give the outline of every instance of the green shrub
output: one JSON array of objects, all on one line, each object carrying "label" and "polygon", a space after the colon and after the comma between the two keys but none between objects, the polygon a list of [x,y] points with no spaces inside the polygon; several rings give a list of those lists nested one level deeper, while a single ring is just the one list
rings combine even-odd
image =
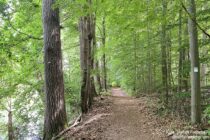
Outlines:
[{"label": "green shrub", "polygon": [[117,87],[118,85],[116,81],[112,82],[112,87]]}]

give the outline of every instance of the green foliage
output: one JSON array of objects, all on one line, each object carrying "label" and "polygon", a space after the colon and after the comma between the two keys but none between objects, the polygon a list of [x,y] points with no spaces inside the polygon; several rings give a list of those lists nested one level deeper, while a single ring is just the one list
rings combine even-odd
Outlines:
[{"label": "green foliage", "polygon": [[190,98],[191,97],[190,92],[179,92],[181,93],[176,93],[175,95],[175,99],[176,98],[179,100],[187,98]]},{"label": "green foliage", "polygon": [[63,49],[64,75],[65,89],[65,93],[66,105],[68,116],[67,116],[69,121],[75,118],[80,112],[80,92],[81,80],[80,61],[80,56],[78,39],[78,35],[79,35],[78,31],[75,27],[75,21],[71,19],[63,25],[68,27],[70,27],[63,30],[63,39],[62,37],[63,45]]},{"label": "green foliage", "polygon": [[207,117],[209,125],[210,123],[210,106],[209,104],[205,110],[204,111],[204,115],[206,119]]},{"label": "green foliage", "polygon": [[117,87],[118,85],[116,81],[112,82],[112,87]]},{"label": "green foliage", "polygon": [[[57,0],[53,8],[60,8],[61,12],[60,16],[62,28],[61,32],[62,44],[66,107],[69,121],[80,112],[80,88],[81,82],[80,61],[78,21],[80,17],[92,13],[96,16],[96,41],[97,46],[94,58],[98,60],[100,65],[103,54],[106,53],[106,61],[108,77],[108,81],[113,87],[120,86],[130,93],[138,94],[155,92],[158,96],[162,95],[163,90],[161,68],[161,31],[162,21],[166,19],[167,25],[167,42],[168,54],[171,59],[166,61],[171,64],[171,70],[170,89],[172,96],[178,100],[189,98],[190,94],[186,92],[175,93],[172,91],[178,87],[179,50],[185,47],[187,60],[184,63],[183,73],[187,75],[190,70],[190,63],[188,59],[188,49],[187,20],[187,15],[183,10],[182,19],[182,45],[179,47],[179,11],[181,7],[179,0],[171,1],[167,1],[168,6],[166,16],[162,16],[162,0],[112,0],[92,0],[92,5],[87,4],[87,0]],[[14,127],[20,131],[18,138],[25,137],[31,133],[42,134],[44,107],[44,78],[42,28],[42,23],[41,19],[42,13],[42,4],[40,0],[0,0],[0,97],[0,115],[5,119],[0,119],[0,126],[5,126],[0,128],[0,135],[6,132],[7,110],[11,108],[14,118]],[[206,0],[197,1],[197,16],[198,22],[205,30],[209,32],[209,6],[210,2]],[[206,39],[201,31],[199,31],[200,58],[202,65],[209,66],[209,39]],[[102,45],[102,20],[105,16],[106,42],[105,46]],[[209,71],[207,71],[201,80],[209,84]],[[96,77],[96,74],[103,74],[102,69],[92,71],[91,75]],[[208,107],[204,113],[209,117],[210,112],[210,107]],[[163,105],[160,105],[159,110],[164,111]],[[7,105],[10,99],[12,102],[11,107]],[[186,78],[189,85],[189,77]]]}]

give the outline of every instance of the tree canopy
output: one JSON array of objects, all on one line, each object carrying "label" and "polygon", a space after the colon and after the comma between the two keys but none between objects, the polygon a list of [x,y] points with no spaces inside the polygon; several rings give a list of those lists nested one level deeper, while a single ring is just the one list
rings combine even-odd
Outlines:
[{"label": "tree canopy", "polygon": [[[189,120],[190,112],[190,106],[194,101],[190,105],[190,97],[201,93],[201,101],[196,102],[202,105],[198,112],[209,119],[209,93],[210,78],[209,71],[210,59],[209,51],[210,47],[209,42],[210,31],[209,22],[210,1],[206,0],[195,0],[195,5],[190,5],[194,0],[176,0],[172,1],[162,0],[54,0],[6,0],[0,0],[0,115],[0,138],[7,139],[11,133],[13,139],[19,139],[43,136],[44,122],[44,112],[47,98],[46,93],[46,85],[59,81],[59,78],[46,82],[47,74],[43,72],[49,62],[45,62],[44,56],[46,53],[44,41],[48,41],[43,34],[44,25],[47,20],[43,15],[46,10],[43,3],[47,1],[54,3],[50,7],[49,12],[59,10],[59,27],[61,43],[62,63],[61,73],[60,77],[63,77],[67,120],[69,122],[81,113],[87,112],[89,110],[82,111],[81,106],[88,104],[91,109],[92,98],[98,95],[103,94],[113,86],[118,86],[127,91],[130,95],[135,96],[155,94],[161,101],[161,105],[165,112],[177,112],[187,120]],[[192,65],[192,47],[197,49],[196,63],[200,65]],[[192,79],[191,71],[201,77],[197,80],[197,84],[191,85]],[[193,36],[189,33],[196,28],[197,32],[197,36]],[[52,55],[52,59],[59,60],[55,58],[56,50]],[[12,122],[9,122],[9,112],[11,114]],[[195,96],[195,100],[200,99],[199,96]],[[49,36],[52,41],[57,41],[56,37],[54,40]],[[87,99],[82,98],[87,94]],[[52,18],[57,15],[52,14]],[[193,92],[194,85],[196,91]],[[183,106],[179,106],[181,102]]]}]

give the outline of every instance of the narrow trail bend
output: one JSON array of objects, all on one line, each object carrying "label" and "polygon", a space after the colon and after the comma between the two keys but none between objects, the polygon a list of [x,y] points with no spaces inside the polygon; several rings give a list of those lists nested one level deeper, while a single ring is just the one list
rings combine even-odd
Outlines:
[{"label": "narrow trail bend", "polygon": [[112,123],[111,124],[106,130],[103,134],[105,139],[114,140],[161,140],[166,139],[162,134],[157,132],[158,131],[157,129],[158,125],[156,121],[152,119],[148,113],[149,112],[145,112],[146,107],[146,103],[145,100],[137,99],[128,96],[119,88],[116,88],[112,89],[113,100],[112,113],[113,115],[109,116],[108,120]]}]

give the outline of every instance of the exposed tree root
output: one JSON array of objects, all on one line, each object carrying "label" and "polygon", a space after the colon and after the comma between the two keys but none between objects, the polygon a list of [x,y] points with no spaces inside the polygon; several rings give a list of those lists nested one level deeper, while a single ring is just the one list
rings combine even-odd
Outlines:
[{"label": "exposed tree root", "polygon": [[80,114],[71,126],[66,129],[62,131],[56,136],[52,138],[52,140],[56,140],[63,136],[66,132],[70,131],[73,127],[76,127],[81,121],[82,123],[82,115]]},{"label": "exposed tree root", "polygon": [[81,125],[79,127],[79,125],[82,121],[81,122],[82,118],[81,114],[75,121],[74,124],[69,127],[61,132],[56,136],[52,138],[52,140],[56,140],[62,137],[66,133],[69,131],[73,130],[74,128],[74,130],[73,134],[79,131],[87,125],[93,122],[94,121],[95,121],[101,118],[101,117],[111,115],[109,114],[98,114],[92,117],[86,121]]}]

